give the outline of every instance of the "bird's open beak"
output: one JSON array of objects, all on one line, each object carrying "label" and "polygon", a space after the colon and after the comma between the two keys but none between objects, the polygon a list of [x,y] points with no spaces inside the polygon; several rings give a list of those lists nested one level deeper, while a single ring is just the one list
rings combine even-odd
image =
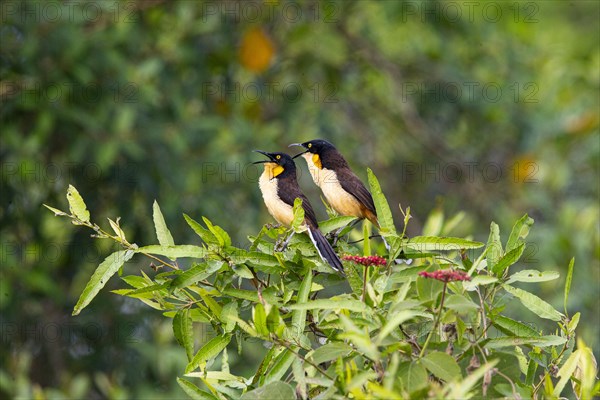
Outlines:
[{"label": "bird's open beak", "polygon": [[271,162],[275,162],[274,158],[271,154],[261,150],[252,150],[255,152],[261,153],[269,158],[269,160],[265,160],[253,162],[253,164],[259,164]]},{"label": "bird's open beak", "polygon": [[306,150],[298,154],[291,158],[294,159],[309,151],[302,143],[294,143],[287,146],[290,147],[297,146],[306,148]]}]

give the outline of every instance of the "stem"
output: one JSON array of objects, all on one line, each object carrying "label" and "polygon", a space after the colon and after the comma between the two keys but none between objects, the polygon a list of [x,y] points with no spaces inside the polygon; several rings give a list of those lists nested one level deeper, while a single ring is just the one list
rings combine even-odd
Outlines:
[{"label": "stem", "polygon": [[361,301],[365,302],[366,304],[366,294],[367,288],[368,272],[369,266],[364,266],[363,286],[362,291],[361,297]]},{"label": "stem", "polygon": [[447,286],[447,282],[444,282],[444,285],[440,304],[433,327],[428,336],[424,345],[423,346],[419,355],[419,359],[421,359],[422,358],[429,343],[432,337],[434,332],[437,331],[438,325],[441,318],[441,315],[443,308]]}]

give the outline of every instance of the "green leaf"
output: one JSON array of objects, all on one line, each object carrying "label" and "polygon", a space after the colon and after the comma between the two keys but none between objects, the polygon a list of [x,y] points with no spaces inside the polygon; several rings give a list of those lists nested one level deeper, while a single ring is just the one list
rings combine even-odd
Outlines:
[{"label": "green leaf", "polygon": [[425,368],[437,377],[447,382],[449,382],[458,377],[461,378],[461,371],[459,366],[454,358],[447,354],[439,351],[431,352],[421,359],[421,361]]},{"label": "green leaf", "polygon": [[523,239],[527,237],[530,228],[535,221],[526,214],[518,220],[514,225],[508,240],[506,244],[506,252],[509,252],[519,246]]},{"label": "green leaf", "polygon": [[213,359],[220,354],[223,349],[228,345],[231,340],[232,336],[231,334],[227,334],[215,337],[205,344],[196,354],[186,367],[185,372],[187,373],[191,372],[207,361]]},{"label": "green leaf", "polygon": [[80,220],[84,222],[90,222],[90,214],[83,199],[75,187],[70,184],[67,191],[67,198],[71,214],[78,218]]},{"label": "green leaf", "polygon": [[272,367],[265,376],[264,381],[265,386],[269,383],[281,380],[281,379],[288,370],[294,360],[295,354],[288,349],[285,349],[276,357]]},{"label": "green leaf", "polygon": [[424,316],[424,314],[420,312],[407,310],[403,310],[393,314],[383,326],[379,332],[375,341],[379,346],[385,338],[401,324],[417,316]]},{"label": "green leaf", "polygon": [[291,225],[293,231],[297,233],[305,230],[300,226],[303,226],[305,216],[304,215],[304,209],[302,206],[302,199],[297,197],[294,201],[293,210],[293,219]]},{"label": "green leaf", "polygon": [[464,399],[472,397],[470,392],[484,375],[497,364],[499,360],[496,359],[486,363],[474,371],[462,380],[451,385],[446,385],[442,398],[453,399]]},{"label": "green leaf", "polygon": [[170,246],[150,245],[141,247],[136,250],[137,253],[145,253],[149,254],[162,255],[167,257],[172,260],[180,258],[204,258],[207,253],[205,248],[193,245],[180,245]]},{"label": "green leaf", "polygon": [[375,206],[377,212],[377,216],[381,232],[387,234],[396,234],[396,229],[393,220],[392,214],[388,203],[382,191],[378,180],[372,170],[368,167],[367,171],[368,177],[368,181]]},{"label": "green leaf", "polygon": [[566,315],[567,313],[567,308],[568,298],[571,286],[573,274],[574,266],[574,259],[573,257],[570,261],[568,268],[568,271],[565,284],[564,297],[564,309]]},{"label": "green leaf", "polygon": [[405,362],[400,364],[398,372],[398,376],[404,388],[407,392],[411,393],[424,388],[428,385],[428,377],[427,372],[421,363],[416,361],[411,362]]},{"label": "green leaf", "polygon": [[196,221],[190,217],[186,214],[183,214],[184,218],[188,224],[195,232],[206,244],[217,244],[219,243],[217,239],[213,234],[213,233],[203,227]]},{"label": "green leaf", "polygon": [[500,240],[499,227],[495,222],[491,222],[490,229],[490,233],[487,244],[487,263],[489,269],[496,264],[503,254],[502,244]]},{"label": "green leaf", "polygon": [[510,276],[506,283],[509,284],[513,282],[540,282],[553,280],[559,278],[560,274],[555,271],[547,271],[541,272],[537,270],[522,270]]},{"label": "green leaf", "polygon": [[442,229],[444,221],[444,214],[442,208],[438,206],[430,212],[428,217],[423,226],[422,232],[424,236],[437,236],[441,234]]},{"label": "green leaf", "polygon": [[432,250],[439,251],[457,251],[463,249],[470,249],[482,247],[484,244],[480,242],[472,241],[460,238],[448,237],[417,236],[410,239],[406,245],[408,248],[419,251],[424,252]]},{"label": "green leaf", "polygon": [[339,216],[323,221],[321,221],[318,223],[320,231],[324,234],[337,230],[348,225],[357,218],[353,216]]},{"label": "green leaf", "polygon": [[513,336],[524,337],[540,337],[539,332],[527,325],[523,323],[501,315],[497,315],[492,321],[494,325],[504,332]]},{"label": "green leaf", "polygon": [[189,314],[189,308],[184,308],[179,310],[176,314],[173,319],[173,329],[174,335],[177,341],[185,350],[188,358],[188,362],[192,360],[194,353],[194,343],[192,325],[192,320]]},{"label": "green leaf", "polygon": [[232,242],[230,237],[227,232],[217,225],[213,225],[209,219],[205,217],[202,217],[207,227],[217,240],[220,247],[226,247],[231,246]]},{"label": "green leaf", "polygon": [[370,308],[364,303],[360,301],[352,299],[339,299],[332,298],[328,299],[319,299],[302,303],[293,304],[288,306],[289,309],[294,310],[328,309],[337,310],[343,309],[358,312],[372,312],[372,309]]},{"label": "green leaf", "polygon": [[459,313],[467,313],[471,311],[475,311],[479,309],[479,306],[465,296],[457,294],[453,294],[448,296],[444,304],[444,306]]},{"label": "green leaf", "polygon": [[240,397],[240,400],[263,400],[267,399],[288,400],[296,400],[296,396],[293,387],[286,383],[282,382],[272,382],[263,386],[245,393]]},{"label": "green leaf", "polygon": [[504,337],[489,339],[486,341],[484,346],[489,349],[496,349],[506,347],[511,347],[524,345],[528,345],[540,347],[557,346],[564,344],[566,342],[566,338],[554,335],[546,335],[548,336],[525,337]]},{"label": "green leaf", "polygon": [[162,213],[156,199],[153,204],[153,217],[157,238],[161,246],[174,246],[174,241],[170,231],[167,227]]},{"label": "green leaf", "polygon": [[[312,283],[312,271],[307,271],[301,284],[298,292],[296,304],[306,304],[308,300]],[[306,320],[307,309],[297,309],[293,312],[292,319],[292,328],[296,336],[301,335],[304,331]]]},{"label": "green leaf", "polygon": [[130,250],[121,250],[113,253],[106,258],[97,268],[81,294],[77,303],[74,308],[72,315],[78,315],[92,300],[108,281],[123,265],[126,262],[132,258],[134,254],[134,252]]},{"label": "green leaf", "polygon": [[559,398],[565,386],[574,374],[578,366],[581,355],[581,350],[574,351],[559,370],[557,374],[560,378],[554,389],[553,395]]},{"label": "green leaf", "polygon": [[487,275],[476,275],[470,280],[472,281],[463,281],[463,286],[467,291],[473,290],[477,287],[481,285],[486,285],[497,282],[499,278]]},{"label": "green leaf", "polygon": [[324,362],[335,360],[339,357],[344,357],[348,355],[353,349],[348,345],[342,342],[332,342],[324,345],[314,350],[310,356],[310,357],[315,364],[320,364]]},{"label": "green leaf", "polygon": [[257,303],[254,308],[253,313],[253,319],[255,328],[257,332],[261,335],[266,337],[270,334],[267,325],[267,315],[265,311],[264,307],[262,303]]},{"label": "green leaf", "polygon": [[224,331],[228,332],[232,332],[235,327],[236,323],[234,318],[238,318],[238,302],[234,300],[230,302],[223,306],[221,314],[219,319],[225,323]]},{"label": "green leaf", "polygon": [[177,382],[186,394],[191,398],[195,400],[219,400],[219,398],[215,396],[211,393],[204,391],[200,389],[195,385],[187,380],[177,377]]},{"label": "green leaf", "polygon": [[506,253],[500,258],[496,264],[492,265],[487,264],[489,269],[491,267],[492,272],[498,276],[502,276],[505,270],[519,260],[525,248],[525,244],[521,243],[519,246]]},{"label": "green leaf", "polygon": [[239,289],[229,287],[221,291],[223,294],[237,298],[254,302],[259,302],[258,293],[254,290],[255,291]]},{"label": "green leaf", "polygon": [[551,305],[540,298],[524,290],[512,287],[508,285],[503,285],[504,289],[519,299],[524,306],[542,318],[549,319],[555,321],[560,321],[563,316],[563,314],[554,309]]},{"label": "green leaf", "polygon": [[205,263],[196,265],[179,275],[171,281],[170,286],[171,289],[187,287],[197,282],[205,279],[223,267],[226,263],[222,261],[214,260],[210,260]]},{"label": "green leaf", "polygon": [[68,216],[68,214],[58,209],[52,207],[45,204],[42,205],[54,213],[55,216]]}]

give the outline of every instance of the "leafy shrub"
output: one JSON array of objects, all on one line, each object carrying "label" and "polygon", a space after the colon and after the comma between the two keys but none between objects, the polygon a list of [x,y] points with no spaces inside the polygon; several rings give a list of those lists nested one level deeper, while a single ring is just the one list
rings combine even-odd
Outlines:
[{"label": "leafy shrub", "polygon": [[[587,400],[598,394],[597,367],[591,350],[575,334],[581,314],[569,315],[567,305],[575,261],[569,264],[564,293],[564,312],[560,312],[543,299],[513,284],[542,282],[559,278],[559,273],[530,270],[513,271],[526,247],[525,239],[534,221],[526,215],[515,223],[506,243],[502,244],[498,225],[492,222],[487,244],[467,239],[442,236],[404,237],[411,209],[404,210],[404,231],[398,234],[387,202],[373,173],[369,169],[369,180],[381,226],[381,234],[391,246],[389,257],[371,256],[368,227],[365,223],[362,250],[342,238],[353,218],[335,216],[320,224],[324,234],[341,230],[336,244],[346,262],[346,278],[341,277],[320,261],[308,238],[296,234],[284,250],[279,247],[287,229],[268,225],[249,238],[249,248],[234,247],[228,233],[203,216],[204,226],[185,214],[185,220],[202,240],[202,245],[176,245],[156,201],[152,211],[159,245],[139,246],[129,241],[117,220],[109,220],[112,233],[92,222],[85,204],[75,187],[68,187],[69,214],[47,206],[52,212],[94,230],[96,237],[116,241],[124,248],[109,255],[96,270],[77,302],[73,314],[79,314],[117,271],[121,275],[125,263],[138,254],[150,258],[154,272],[120,277],[132,288],[112,291],[120,295],[138,299],[173,320],[173,334],[188,356],[188,365],[177,382],[190,397],[199,399],[326,398],[467,398],[475,396],[506,396],[514,398],[560,397],[570,381],[574,396]],[[269,349],[251,377],[235,375],[229,368],[228,351],[237,346],[238,352],[256,340]],[[540,318],[556,322],[556,330],[547,333],[505,315],[506,308],[515,299]],[[214,337],[197,344],[194,326],[210,324]],[[343,283],[347,279],[349,292],[325,298],[329,286]],[[185,257],[194,260],[191,266],[183,271],[177,261]],[[414,264],[396,263],[397,258],[413,258]],[[450,221],[440,231],[449,231],[459,220]],[[300,208],[296,206],[296,223],[302,220]],[[435,219],[425,226],[436,225]]]}]

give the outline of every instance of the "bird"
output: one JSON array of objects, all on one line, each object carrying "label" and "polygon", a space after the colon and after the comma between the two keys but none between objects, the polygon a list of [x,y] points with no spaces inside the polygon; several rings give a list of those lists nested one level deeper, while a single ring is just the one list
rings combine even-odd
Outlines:
[{"label": "bird", "polygon": [[289,147],[300,146],[307,149],[293,158],[301,156],[306,160],[312,178],[316,185],[320,187],[327,201],[338,214],[345,216],[352,216],[362,219],[367,219],[379,229],[380,227],[372,195],[363,183],[350,168],[347,162],[334,145],[325,140],[317,139],[306,142],[289,144]]},{"label": "bird", "polygon": [[[381,229],[372,195],[363,183],[351,169],[344,158],[334,145],[324,139],[316,139],[301,143],[293,143],[287,147],[300,146],[307,149],[292,158],[302,156],[306,161],[312,178],[316,185],[320,187],[327,201],[338,214],[345,216],[353,216],[361,220],[366,218],[379,229]],[[391,247],[382,235],[383,242],[387,250],[391,252]]]},{"label": "bird", "polygon": [[302,225],[316,249],[321,259],[326,262],[336,271],[343,274],[344,270],[342,262],[330,244],[319,229],[315,213],[308,199],[301,190],[297,180],[296,167],[295,163],[290,155],[280,152],[269,153],[261,150],[254,150],[266,156],[268,160],[254,162],[254,164],[264,163],[264,170],[259,179],[259,185],[264,202],[270,214],[282,225],[290,226],[294,218],[293,207],[295,199],[300,198],[304,212],[304,220]]}]

